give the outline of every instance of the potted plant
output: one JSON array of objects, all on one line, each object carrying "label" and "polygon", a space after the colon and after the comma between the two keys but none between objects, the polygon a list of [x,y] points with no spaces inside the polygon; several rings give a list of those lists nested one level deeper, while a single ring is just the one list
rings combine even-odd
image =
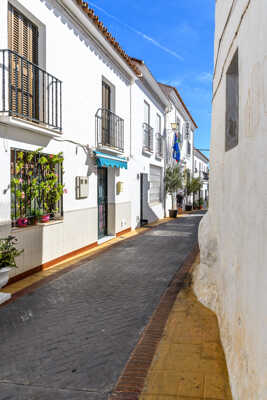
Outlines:
[{"label": "potted plant", "polygon": [[176,218],[177,214],[177,207],[176,194],[178,190],[178,189],[182,188],[182,176],[179,165],[174,165],[176,166],[171,166],[167,167],[164,180],[166,193],[170,194],[172,198],[172,208],[173,209],[169,210],[169,214],[170,218]]},{"label": "potted plant", "polygon": [[58,212],[57,205],[63,193],[64,187],[61,176],[57,175],[62,172],[61,168],[63,161],[63,156],[61,152],[55,155],[49,155],[42,153],[43,147],[26,154],[22,151],[17,153],[17,158],[14,170],[14,175],[11,181],[11,190],[12,194],[15,198],[16,206],[15,210],[19,210],[19,217],[16,222],[16,226],[24,227],[28,225],[34,225],[38,220],[44,223],[49,221],[52,214]]},{"label": "potted plant", "polygon": [[[187,194],[186,198],[187,200],[185,208],[186,211],[191,211],[193,210],[191,209],[196,207],[196,203],[194,199],[195,198],[195,194],[200,191],[202,184],[200,178],[201,177],[192,177],[190,176],[190,172],[188,169],[185,173],[185,180],[186,194]],[[193,206],[192,203],[189,199],[189,196],[192,195],[193,193]]]},{"label": "potted plant", "polygon": [[[8,237],[0,240],[0,289],[7,284],[9,277],[9,273],[12,268],[17,267],[15,259],[18,256],[24,251],[16,248],[17,239],[13,236],[9,235]],[[12,296],[8,293],[0,293],[0,304],[8,300]]]}]

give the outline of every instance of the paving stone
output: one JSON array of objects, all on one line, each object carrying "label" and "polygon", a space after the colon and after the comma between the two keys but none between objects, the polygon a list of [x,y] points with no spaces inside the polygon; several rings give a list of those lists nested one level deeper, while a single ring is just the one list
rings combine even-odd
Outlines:
[{"label": "paving stone", "polygon": [[0,324],[1,328],[0,341],[0,400],[61,399],[75,400],[86,399],[106,399],[117,381],[142,332],[147,324],[172,278],[191,251],[197,239],[197,232],[200,216],[189,216],[163,224],[141,235],[120,243],[92,260],[84,261],[82,265],[66,273],[0,309]]}]

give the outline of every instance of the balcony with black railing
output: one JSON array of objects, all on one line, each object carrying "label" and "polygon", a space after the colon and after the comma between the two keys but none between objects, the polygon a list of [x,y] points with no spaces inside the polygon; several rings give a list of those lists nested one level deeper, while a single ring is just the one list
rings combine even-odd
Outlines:
[{"label": "balcony with black railing", "polygon": [[209,173],[207,172],[202,171],[203,179],[204,181],[208,181],[209,179]]},{"label": "balcony with black railing", "polygon": [[98,148],[106,147],[112,150],[118,151],[122,153],[124,152],[124,120],[109,110],[108,109],[100,108],[97,112],[95,116],[96,122],[96,144]]},{"label": "balcony with black railing", "polygon": [[147,153],[153,153],[153,128],[149,125],[147,123],[143,123],[143,152]]},{"label": "balcony with black railing", "polygon": [[41,128],[51,129],[58,133],[62,133],[62,82],[43,69],[29,61],[25,58],[10,50],[0,50],[0,116],[14,117],[34,124]]}]

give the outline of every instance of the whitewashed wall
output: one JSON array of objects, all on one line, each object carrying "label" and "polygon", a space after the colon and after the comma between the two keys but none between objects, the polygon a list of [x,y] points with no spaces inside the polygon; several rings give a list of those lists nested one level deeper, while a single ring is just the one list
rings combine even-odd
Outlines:
[{"label": "whitewashed wall", "polygon": [[[162,136],[164,131],[164,111],[163,107],[144,86],[141,81],[137,81],[135,85],[132,88],[132,157],[130,165],[131,173],[130,184],[132,188],[131,194],[132,202],[132,226],[138,226],[140,222],[140,216],[141,212],[140,207],[140,173],[148,174],[148,179],[149,181],[150,165],[158,166],[162,168],[162,201],[155,203],[148,202],[145,218],[147,217],[150,223],[151,222],[164,217],[163,179],[164,171],[164,159],[158,160],[156,157],[156,139],[155,135],[156,131],[156,116],[157,114],[161,116]],[[144,155],[143,152],[143,134],[144,112],[144,100],[150,105],[150,123],[154,131],[154,150],[152,156]],[[148,201],[149,199],[149,191],[148,193]]]},{"label": "whitewashed wall", "polygon": [[[190,129],[190,136],[189,140],[191,144],[191,153],[189,156],[187,153],[187,140],[184,132],[185,128],[185,124],[188,119],[184,109],[181,113],[182,106],[181,104],[179,110],[176,103],[172,102],[172,107],[170,112],[166,116],[166,140],[167,152],[170,152],[171,160],[171,164],[176,164],[176,161],[172,159],[172,149],[174,138],[174,132],[172,131],[171,124],[177,121],[177,117],[180,122],[180,130],[182,133],[182,137],[183,139],[180,145],[181,161],[180,160],[181,166],[181,170],[184,171],[187,169],[190,170],[191,176],[193,172],[193,159],[194,133],[194,129]],[[170,195],[167,195],[166,206],[167,211],[172,208],[172,200]]]},{"label": "whitewashed wall", "polygon": [[[267,61],[267,26],[266,22],[267,4],[265,0],[250,1],[237,0],[234,5],[230,19],[227,15],[233,2],[229,0],[217,0],[216,9],[215,59],[217,59],[214,83],[214,95],[212,117],[211,161],[210,180],[210,209],[200,226],[201,263],[195,275],[195,289],[200,299],[216,311],[219,319],[222,343],[223,341],[234,399],[263,400],[267,399],[267,322],[266,318],[267,302],[267,248],[266,244],[267,232],[267,188],[266,184],[267,170],[266,156],[267,148]],[[225,152],[226,71],[237,48],[239,55],[239,144],[231,150]],[[227,19],[228,23],[225,29],[219,50],[219,41]]]},{"label": "whitewashed wall", "polygon": [[[200,177],[202,181],[202,186],[201,190],[202,192],[202,196],[203,200],[205,200],[205,196],[206,194],[208,199],[208,193],[209,185],[208,181],[203,179],[203,172],[209,173],[208,172],[208,167],[209,163],[200,156],[197,151],[194,151],[194,167],[193,174],[195,178]],[[198,193],[197,193],[195,198],[199,199],[198,198]],[[206,202],[205,205],[206,207]]]},{"label": "whitewashed wall", "polygon": [[[63,132],[61,137],[56,140],[38,133],[7,126],[0,123],[0,165],[1,169],[0,192],[0,230],[4,234],[10,231],[10,149],[14,147],[24,149],[35,149],[43,145],[45,153],[54,153],[64,151],[64,182],[68,192],[64,197],[64,222],[48,226],[39,226],[23,230],[16,229],[14,232],[20,241],[20,246],[26,250],[19,260],[20,269],[15,270],[14,275],[97,241],[97,184],[96,167],[92,160],[81,146],[65,141],[70,140],[84,145],[95,146],[95,114],[102,101],[102,76],[111,82],[115,87],[116,106],[115,113],[124,119],[125,127],[125,157],[130,157],[130,76],[103,53],[70,19],[61,8],[56,8],[54,1],[33,0],[10,1],[27,16],[40,26],[45,34],[45,41],[41,34],[40,57],[46,71],[63,81]],[[115,188],[118,181],[128,181],[129,175],[129,170],[122,170],[112,171],[108,171],[113,178],[114,191],[113,201],[115,206],[113,234],[131,227],[131,185],[125,184],[123,193],[117,194]],[[75,200],[75,176],[89,176],[89,198],[81,200]],[[7,27],[7,0],[1,0],[0,29],[3,34],[0,38],[0,48],[8,48],[6,31]],[[32,246],[39,236],[38,245]]]}]

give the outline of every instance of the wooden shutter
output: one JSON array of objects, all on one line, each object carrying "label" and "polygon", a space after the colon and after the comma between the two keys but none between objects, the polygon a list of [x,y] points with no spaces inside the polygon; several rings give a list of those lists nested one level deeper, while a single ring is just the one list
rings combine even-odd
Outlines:
[{"label": "wooden shutter", "polygon": [[[10,111],[16,115],[23,116],[30,119],[38,119],[39,109],[39,98],[38,89],[39,75],[38,68],[34,65],[38,65],[38,28],[26,17],[15,8],[9,4],[8,11],[8,41],[9,49],[13,51],[15,54],[11,53],[10,58]],[[22,60],[18,55],[23,57],[31,63]]]}]

